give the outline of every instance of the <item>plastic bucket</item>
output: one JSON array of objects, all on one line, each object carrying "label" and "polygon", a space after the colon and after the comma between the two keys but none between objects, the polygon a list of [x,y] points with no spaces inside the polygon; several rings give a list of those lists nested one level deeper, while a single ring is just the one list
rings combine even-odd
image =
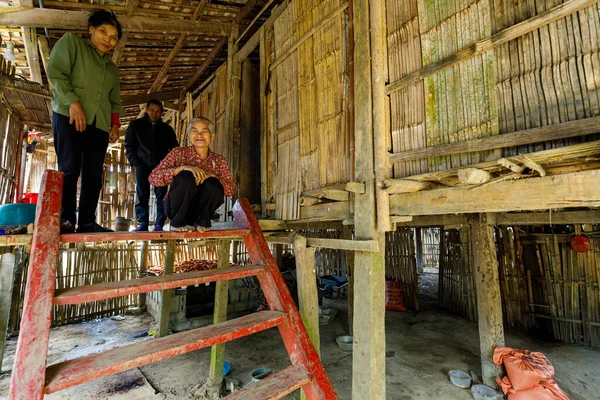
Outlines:
[{"label": "plastic bucket", "polygon": [[38,197],[38,193],[23,193],[23,197],[19,202],[19,203],[36,204],[37,204]]},{"label": "plastic bucket", "polygon": [[130,228],[131,224],[131,219],[126,218],[122,217],[116,217],[115,222],[115,231],[120,232],[128,232]]}]

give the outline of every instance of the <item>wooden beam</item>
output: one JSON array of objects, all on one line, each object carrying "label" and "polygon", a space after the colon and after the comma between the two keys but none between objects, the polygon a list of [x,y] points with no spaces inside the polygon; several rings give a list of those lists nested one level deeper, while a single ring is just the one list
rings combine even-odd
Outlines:
[{"label": "wooden beam", "polygon": [[202,15],[203,11],[210,1],[211,0],[200,0],[192,16],[191,20],[194,21],[198,20]]},{"label": "wooden beam", "polygon": [[[38,36],[38,47],[41,58],[42,64],[47,77],[48,74],[48,64],[50,53],[50,49],[47,38],[43,36]],[[48,80],[48,85],[51,91],[53,90],[53,84]]]},{"label": "wooden beam", "polygon": [[476,289],[482,372],[483,383],[496,389],[495,377],[502,375],[502,367],[493,363],[493,354],[496,346],[505,346],[501,297],[496,249],[493,227],[488,224],[486,214],[482,214],[473,219],[471,249],[473,254],[474,266],[473,270]]},{"label": "wooden beam", "polygon": [[588,135],[600,132],[600,117],[592,117],[583,119],[509,133],[482,138],[419,149],[396,153],[389,155],[389,162],[393,163],[463,153],[484,151],[501,148],[518,146],[546,141],[564,139]]},{"label": "wooden beam", "polygon": [[39,55],[38,50],[36,29],[29,27],[21,27],[26,56],[30,74],[30,80],[42,84],[42,79]]},{"label": "wooden beam", "polygon": [[240,61],[242,61],[248,57],[254,50],[259,44],[260,35],[253,35],[239,51],[235,54],[235,58]]},{"label": "wooden beam", "polygon": [[251,12],[256,5],[258,1],[256,0],[248,0],[237,16],[236,15],[235,22],[239,25]]},{"label": "wooden beam", "polygon": [[[226,139],[224,142],[224,147],[227,154],[226,158],[239,160],[239,158],[235,151],[236,147],[239,143],[239,133],[240,131],[239,122],[241,106],[240,101],[241,87],[240,89],[241,75],[241,63],[234,57],[238,50],[237,40],[239,37],[239,25],[234,23],[232,26],[232,31],[227,43],[227,98],[225,118],[227,129]],[[235,183],[239,185],[239,178],[238,174],[239,168],[239,163],[237,162],[232,164],[231,169],[232,176]]]},{"label": "wooden beam", "polygon": [[[158,332],[156,337],[163,337],[168,335],[170,316],[170,310],[171,300],[174,290],[172,289],[168,289],[161,292],[160,301],[160,311]],[[176,246],[176,240],[167,240],[167,245],[164,263],[164,271],[163,275],[171,275],[174,271],[174,266]]]},{"label": "wooden beam", "polygon": [[[296,268],[299,313],[310,340],[319,356],[320,356],[319,307],[318,292],[316,270],[315,248],[307,248],[307,241],[305,237],[296,234],[293,242]],[[302,390],[300,399],[306,399],[305,393]]]},{"label": "wooden beam", "polygon": [[112,59],[113,63],[118,66],[120,64],[124,51],[128,35],[128,33],[124,33],[122,37],[117,44],[113,52]]},{"label": "wooden beam", "polygon": [[238,34],[236,40],[234,44],[237,46],[239,42],[251,28],[258,19],[271,5],[274,1],[275,0],[269,0],[263,7],[246,28],[240,35],[238,30]]},{"label": "wooden beam", "polygon": [[[385,268],[384,251],[375,253],[359,252],[354,253],[354,292],[360,295],[360,301],[354,301],[353,324],[353,338],[352,399],[357,400],[382,400],[386,398],[385,321]],[[354,235],[356,239],[378,241],[380,250],[385,248],[385,234],[377,231],[375,193],[375,183],[373,107],[372,96],[364,95],[372,92],[371,37],[370,6],[381,6],[380,0],[352,0],[352,14],[354,33],[354,85],[351,89],[354,94],[354,126],[355,150],[354,180],[365,183],[365,194],[354,194]]]},{"label": "wooden beam", "polygon": [[124,11],[125,15],[130,16],[134,13],[137,8],[139,4],[139,0],[126,0],[125,5],[125,9]]},{"label": "wooden beam", "polygon": [[323,220],[345,220],[350,214],[349,202],[331,202],[329,203],[321,203],[311,206],[300,208],[300,219],[319,218]]},{"label": "wooden beam", "polygon": [[[368,240],[352,240],[340,239],[318,238],[306,238],[307,247],[313,247],[351,251],[372,252],[379,252],[380,250],[378,241]],[[287,235],[282,235],[282,233],[271,235],[266,238],[267,242],[275,244],[282,244],[289,245],[293,244],[294,238],[294,234],[290,233]]]},{"label": "wooden beam", "polygon": [[398,216],[392,216],[392,221],[398,226],[421,227],[437,227],[441,226],[446,228],[453,227],[459,227],[468,226],[469,224],[468,216],[464,214],[455,215],[451,214],[452,215],[418,216],[400,216],[404,221],[396,219]]},{"label": "wooden beam", "polygon": [[157,75],[151,87],[148,92],[149,94],[154,93],[159,91],[165,82],[166,75],[173,61],[183,46],[188,35],[184,33],[185,34],[181,34],[178,40],[166,59],[163,65]]},{"label": "wooden beam", "polygon": [[600,210],[587,210],[585,211],[570,211],[548,212],[522,213],[507,213],[489,214],[488,219],[488,223],[494,225],[546,225],[579,224],[600,224]]},{"label": "wooden beam", "polygon": [[405,194],[390,195],[391,210],[393,214],[402,215],[427,215],[490,212],[500,212],[555,209],[579,207],[600,207],[600,186],[590,183],[600,181],[600,170],[592,170],[561,175],[524,179],[516,181],[505,181],[487,185],[473,190],[462,188],[451,188]]},{"label": "wooden beam", "polygon": [[262,231],[272,231],[285,230],[286,228],[286,222],[282,220],[259,219],[258,221]]},{"label": "wooden beam", "polygon": [[171,100],[178,99],[181,91],[179,90],[173,90],[175,91],[161,92],[157,92],[150,94],[147,93],[134,95],[121,95],[121,106],[127,106],[143,104],[147,103],[151,99],[156,99],[160,101]]},{"label": "wooden beam", "polygon": [[[51,29],[86,30],[88,26],[89,11],[71,11],[43,8],[45,9],[36,8],[8,13],[0,13],[0,26],[19,27],[43,27]],[[165,18],[149,18],[145,16],[132,16],[119,19],[124,32],[159,32],[163,34],[180,34],[184,33],[195,34],[201,34],[209,36],[227,36],[230,32],[230,23],[223,22],[216,20],[206,21],[186,21],[184,24],[181,20]]]},{"label": "wooden beam", "polygon": [[[220,393],[223,379],[223,372],[225,357],[225,344],[211,346],[211,357],[208,381],[207,385],[213,388],[217,395]],[[227,321],[228,295],[228,280],[221,280],[216,282],[214,310],[213,317],[213,325]],[[229,240],[225,240],[220,243],[218,251],[218,262],[217,269],[223,269],[229,267],[231,243],[233,243]]]},{"label": "wooden beam", "polygon": [[386,90],[387,94],[397,91],[436,73],[451,67],[456,64],[469,59],[492,49],[567,16],[589,6],[596,4],[599,0],[568,0],[529,19],[516,24],[496,33],[489,37],[476,42],[452,55],[405,76],[399,80],[387,86]]},{"label": "wooden beam", "polygon": [[[562,163],[575,160],[582,158],[593,157],[600,153],[600,141],[594,141],[592,142],[582,143],[574,145],[555,148],[532,153],[518,155],[510,157],[510,161],[523,163],[525,157],[541,164],[546,168],[553,163]],[[447,179],[456,180],[457,171],[464,167],[459,167],[442,171],[431,172],[407,177],[408,179],[422,181],[436,181],[446,183]],[[484,169],[489,172],[495,172],[500,171],[506,168],[497,160],[470,165],[470,167]]]},{"label": "wooden beam", "polygon": [[201,75],[211,63],[214,59],[221,51],[223,47],[227,42],[228,38],[227,37],[223,37],[216,43],[213,49],[198,69],[194,74],[188,81],[184,89],[186,91],[190,90],[200,77]]},{"label": "wooden beam", "polygon": [[[144,275],[148,267],[149,243],[148,241],[141,241],[140,251],[139,272],[140,277]],[[145,309],[146,305],[146,293],[140,293],[138,296],[138,305],[141,309]]]},{"label": "wooden beam", "polygon": [[363,194],[364,194],[366,190],[365,187],[365,183],[363,182],[348,182],[345,186],[345,190],[352,193]]}]

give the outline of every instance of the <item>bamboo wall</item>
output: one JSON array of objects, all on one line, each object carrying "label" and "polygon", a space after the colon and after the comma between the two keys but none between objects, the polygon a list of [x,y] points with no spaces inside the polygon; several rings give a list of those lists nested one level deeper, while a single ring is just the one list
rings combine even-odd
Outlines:
[{"label": "bamboo wall", "polygon": [[419,310],[418,289],[418,279],[416,262],[415,245],[415,230],[412,228],[399,228],[395,231],[391,232],[386,232],[386,246],[385,251],[386,273],[386,279],[399,280],[402,284],[402,296],[404,305],[411,310]]},{"label": "bamboo wall", "polygon": [[194,110],[195,116],[200,116],[210,119],[215,125],[215,132],[211,146],[213,151],[226,157],[229,161],[231,160],[227,144],[227,128],[226,109],[228,93],[227,76],[227,66],[225,62],[215,73],[215,79],[204,89],[200,95],[194,102]]},{"label": "bamboo wall", "polygon": [[9,110],[3,102],[0,102],[0,190],[0,204],[11,203],[18,171],[16,171],[18,160],[22,155],[21,138],[22,126],[20,122]]},{"label": "bamboo wall", "polygon": [[[447,68],[392,92],[390,96],[390,130],[393,153],[513,132],[587,118],[600,114],[598,90],[600,16],[599,7],[595,5],[567,16],[481,54],[460,61]],[[387,33],[389,81],[393,85],[411,73],[417,72],[453,55],[472,44],[563,3],[555,0],[533,2],[524,0],[463,0],[452,2],[441,0],[387,0]],[[537,151],[580,141],[571,139],[506,149],[444,156],[396,163],[393,174],[397,178],[449,169],[525,152]]]},{"label": "bamboo wall", "polygon": [[[600,348],[600,242],[600,237],[591,233],[591,251],[586,253],[576,253],[571,249],[569,241],[570,234],[561,233],[564,227],[554,227],[555,233],[546,233],[539,229],[504,227],[496,229],[495,236],[497,250],[504,323],[506,328],[536,335],[545,339]],[[467,230],[450,229],[443,232],[441,246],[438,305],[470,320],[477,320],[476,298]],[[552,228],[546,227],[545,232],[553,232]]]},{"label": "bamboo wall", "polygon": [[[299,208],[299,197],[302,192],[352,180],[352,139],[349,134],[348,124],[350,104],[349,67],[349,44],[347,34],[348,21],[346,13],[342,12],[331,18],[332,14],[344,4],[339,0],[299,0],[291,2],[274,23],[273,29],[266,32],[270,77],[267,84],[270,93],[267,97],[267,126],[268,144],[269,181],[273,182],[269,189],[269,193],[277,203],[275,217],[279,219],[298,219],[300,215]],[[292,52],[291,47],[308,33],[309,37]],[[319,29],[315,29],[322,21],[328,21]]]}]

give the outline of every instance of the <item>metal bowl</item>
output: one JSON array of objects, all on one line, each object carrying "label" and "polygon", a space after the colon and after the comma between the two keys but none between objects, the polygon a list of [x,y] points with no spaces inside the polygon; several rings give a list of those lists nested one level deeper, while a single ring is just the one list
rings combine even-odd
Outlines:
[{"label": "metal bowl", "polygon": [[353,336],[347,335],[341,335],[343,336],[339,336],[335,339],[340,349],[344,351],[352,352],[353,348]]}]

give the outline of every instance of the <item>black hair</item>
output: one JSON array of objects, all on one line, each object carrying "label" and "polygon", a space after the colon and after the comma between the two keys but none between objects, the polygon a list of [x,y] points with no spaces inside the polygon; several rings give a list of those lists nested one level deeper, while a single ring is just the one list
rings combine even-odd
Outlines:
[{"label": "black hair", "polygon": [[147,110],[149,108],[151,104],[157,105],[161,107],[161,111],[165,110],[164,109],[162,102],[156,99],[152,99],[147,102],[146,106]]},{"label": "black hair", "polygon": [[88,19],[88,27],[98,27],[104,24],[113,25],[117,30],[118,34],[118,38],[121,39],[122,35],[122,29],[120,24],[117,19],[116,14],[112,11],[103,10],[99,10],[91,14]]}]

